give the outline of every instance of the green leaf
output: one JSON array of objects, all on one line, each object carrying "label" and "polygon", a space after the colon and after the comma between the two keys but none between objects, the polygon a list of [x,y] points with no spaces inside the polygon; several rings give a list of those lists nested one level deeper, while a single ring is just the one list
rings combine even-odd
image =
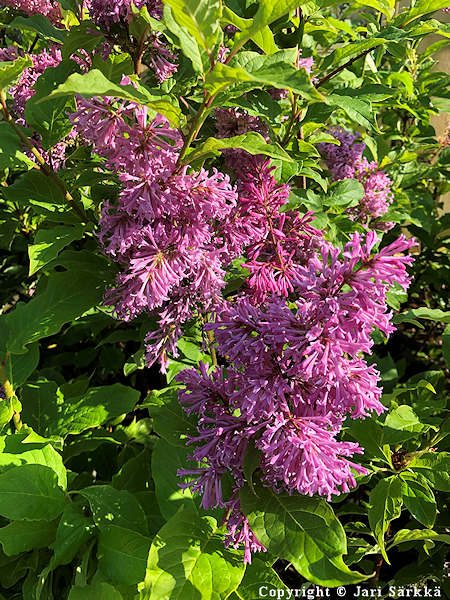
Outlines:
[{"label": "green leaf", "polygon": [[[242,135],[219,139],[211,137],[190,151],[185,160],[191,162],[207,154],[219,155],[221,150],[227,148],[237,148],[245,150],[254,155],[261,154],[292,163],[293,159],[283,149],[280,145],[267,143],[261,134],[254,132],[250,132]],[[314,146],[303,141],[305,150],[313,154],[316,152]]]},{"label": "green leaf", "polygon": [[145,348],[141,348],[133,354],[125,363],[123,368],[123,372],[126,377],[130,376],[133,373],[137,370],[141,370],[146,367]]},{"label": "green leaf", "polygon": [[[278,48],[274,40],[273,34],[269,26],[266,25],[253,34],[250,39],[266,54],[272,54],[277,52]],[[242,32],[249,29],[252,25],[252,19],[246,19],[239,16],[228,7],[224,5],[223,10],[223,22],[234,25]]]},{"label": "green leaf", "polygon": [[194,436],[196,432],[195,422],[187,416],[178,401],[178,388],[174,387],[170,387],[162,390],[153,390],[143,404],[144,407],[148,407],[150,414],[154,421],[154,431],[172,445],[179,446],[185,448],[188,435]]},{"label": "green leaf", "polygon": [[415,530],[403,529],[398,531],[390,543],[389,548],[399,544],[408,542],[426,540],[430,540],[441,541],[450,544],[450,534],[440,534],[432,530]]},{"label": "green leaf", "polygon": [[341,95],[336,92],[327,96],[327,103],[331,106],[335,106],[343,110],[353,122],[369,129],[373,129],[375,126],[374,116],[371,107],[370,102],[357,98],[354,98],[350,96]]},{"label": "green leaf", "polygon": [[108,485],[98,485],[82,489],[79,493],[83,496],[88,499],[92,512],[95,525],[100,529],[113,525],[121,527],[141,533],[147,533],[148,526],[145,513],[133,494],[125,490],[118,490]]},{"label": "green leaf", "polygon": [[326,206],[344,206],[349,207],[357,205],[365,195],[364,187],[360,182],[355,179],[344,179],[344,180],[333,183],[330,187],[327,195],[322,195],[322,203]]},{"label": "green leaf", "polygon": [[108,80],[102,72],[96,68],[86,73],[81,75],[77,73],[70,75],[67,80],[46,97],[39,100],[39,104],[51,99],[78,94],[84,97],[89,98],[95,96],[106,96],[120,98],[144,104],[154,111],[162,114],[167,117],[170,122],[177,126],[179,126],[181,110],[170,100],[163,96],[158,97],[154,95],[138,83],[135,83],[136,88],[132,85],[118,85]]},{"label": "green leaf", "polygon": [[118,589],[117,589],[108,583],[104,582],[98,582],[83,586],[76,586],[72,588],[69,594],[68,600],[124,600],[124,598]]},{"label": "green leaf", "polygon": [[[212,95],[223,91],[226,99],[238,96],[245,92],[266,86],[289,90],[308,100],[314,99],[323,101],[324,97],[313,86],[308,75],[304,69],[298,70],[293,66],[281,61],[251,72],[239,66],[231,66],[216,62],[214,69],[207,75],[205,86]],[[277,57],[273,55],[269,58]],[[224,102],[221,97],[220,102]]]},{"label": "green leaf", "polygon": [[27,520],[31,521],[52,520],[61,514],[65,505],[65,494],[58,486],[56,473],[48,467],[36,464],[27,464],[14,467],[5,472],[0,474],[0,515],[12,520]]},{"label": "green leaf", "polygon": [[9,380],[13,388],[16,389],[26,382],[26,381],[36,368],[38,364],[40,355],[38,343],[34,343],[28,347],[26,354],[13,354],[9,353],[6,358],[6,368]]},{"label": "green leaf", "polygon": [[101,528],[97,555],[99,562],[99,568],[106,577],[111,581],[131,585],[137,584],[144,580],[147,559],[151,543],[150,538],[144,536],[134,531],[113,525]]},{"label": "green leaf", "polygon": [[378,11],[383,13],[389,21],[391,19],[394,13],[395,0],[357,0],[357,5],[364,6],[368,6]]},{"label": "green leaf", "polygon": [[[93,55],[92,64],[92,69],[97,69],[111,82],[120,86],[124,76],[132,76],[134,72],[133,59],[127,54],[111,54],[105,61],[100,52]],[[157,90],[152,90],[158,92],[156,96],[162,97],[161,93]],[[145,88],[141,88],[146,93],[151,93]],[[169,98],[166,95],[165,98]]]},{"label": "green leaf", "polygon": [[430,309],[426,307],[421,307],[416,309],[411,309],[405,312],[398,315],[394,316],[394,323],[410,322],[415,323],[413,322],[420,318],[429,320],[438,321],[445,323],[450,323],[450,311],[443,311],[439,309]]},{"label": "green leaf", "polygon": [[380,37],[344,44],[333,51],[331,54],[326,57],[321,66],[322,70],[326,70],[329,66],[338,67],[348,62],[348,60],[376,47],[385,43],[387,41]]},{"label": "green leaf", "polygon": [[3,548],[3,552],[8,556],[16,555],[36,549],[46,548],[55,540],[56,526],[56,522],[40,521],[15,521],[4,527],[0,528],[0,542]]},{"label": "green leaf", "polygon": [[412,96],[414,92],[414,82],[412,77],[410,73],[406,71],[402,71],[400,72],[394,72],[389,74],[386,81],[389,85],[396,81],[400,82],[406,89],[408,96]]},{"label": "green leaf", "polygon": [[17,16],[9,25],[9,27],[34,32],[45,39],[54,41],[58,43],[64,42],[67,32],[63,29],[57,28],[51,24],[47,18],[39,14],[35,14],[27,17]]},{"label": "green leaf", "polygon": [[[17,167],[23,167],[32,162],[23,152],[23,143],[9,123],[0,120],[0,169],[3,169]],[[2,192],[6,197],[5,191],[7,190],[2,190]],[[17,228],[14,224],[14,230]]]},{"label": "green leaf", "polygon": [[448,368],[450,368],[450,325],[447,325],[442,335],[442,350],[445,362]]},{"label": "green leaf", "polygon": [[324,178],[316,171],[312,168],[303,166],[299,168],[298,174],[307,178],[311,179],[317,183],[318,183],[324,192],[327,192],[328,186],[328,181]]},{"label": "green leaf", "polygon": [[402,501],[402,481],[396,475],[385,479],[381,479],[371,492],[369,501],[370,505],[368,515],[369,523],[376,541],[379,545],[383,556],[387,563],[390,564],[385,548],[384,536],[390,521],[399,517],[401,513]]},{"label": "green leaf", "polygon": [[151,453],[149,449],[145,449],[140,453],[133,457],[124,464],[118,472],[113,475],[112,480],[112,484],[116,490],[125,489],[132,492],[146,491],[152,488],[151,457]]},{"label": "green leaf", "polygon": [[357,563],[361,561],[363,557],[369,554],[378,554],[379,550],[377,545],[373,545],[369,543],[361,538],[353,538],[347,537],[348,551],[346,558],[347,564],[351,565]]},{"label": "green leaf", "polygon": [[141,600],[195,600],[221,600],[226,598],[239,586],[245,571],[241,553],[235,550],[224,548],[222,535],[217,526],[216,520],[211,517],[199,517],[193,510],[181,510],[160,529],[150,548],[144,585],[141,590]]},{"label": "green leaf", "polygon": [[413,20],[426,14],[431,13],[443,8],[446,8],[448,5],[445,0],[419,0],[410,11],[408,15],[407,23]]},{"label": "green leaf", "polygon": [[164,21],[168,29],[177,36],[181,50],[182,50],[183,54],[191,60],[193,67],[198,73],[202,73],[204,69],[204,66],[201,52],[198,44],[195,38],[191,35],[186,27],[180,26],[174,18],[171,8],[166,3],[164,6]]},{"label": "green leaf", "polygon": [[13,311],[1,317],[10,332],[6,345],[10,352],[20,354],[27,352],[26,345],[59,332],[62,325],[75,319],[94,306],[100,301],[103,295],[105,286],[105,278],[103,272],[95,271],[80,270],[76,271],[55,272],[50,275],[44,290],[39,292],[26,304],[20,302]]},{"label": "green leaf", "polygon": [[61,456],[49,442],[49,440],[42,438],[33,432],[27,431],[25,427],[22,430],[14,435],[0,436],[0,472],[4,472],[12,467],[27,464],[42,465],[51,468],[57,475],[59,486],[66,490],[67,484],[67,473]]},{"label": "green leaf", "polygon": [[64,83],[68,77],[79,69],[78,65],[72,60],[68,60],[60,63],[57,67],[51,68],[47,68],[44,72],[38,79],[35,85],[35,93],[26,104],[25,113],[27,124],[33,129],[41,134],[44,148],[47,149],[53,146],[71,132],[73,126],[67,115],[76,111],[76,106],[75,99],[66,97],[53,99],[42,104],[39,103],[39,100],[46,97],[60,84]]},{"label": "green leaf", "polygon": [[183,490],[178,486],[183,480],[177,476],[177,471],[182,468],[195,467],[199,465],[187,460],[187,447],[183,448],[172,446],[163,439],[158,439],[155,444],[152,454],[152,472],[156,493],[156,497],[161,513],[165,519],[169,519],[176,514],[180,507],[196,511],[196,505],[191,492],[189,488]]},{"label": "green leaf", "polygon": [[430,452],[421,455],[415,458],[408,464],[408,468],[424,477],[429,483],[432,488],[435,489],[446,492],[450,492],[450,453],[446,452],[442,452],[436,453]]},{"label": "green leaf", "polygon": [[390,447],[383,443],[383,426],[375,421],[372,417],[364,420],[358,419],[349,421],[346,430],[352,438],[356,440],[363,447],[368,458],[378,458],[392,467]]},{"label": "green leaf", "polygon": [[220,28],[219,22],[221,15],[221,3],[217,0],[166,0],[165,4],[169,5],[175,19],[180,26],[185,28],[201,47],[210,52],[216,44]]},{"label": "green leaf", "polygon": [[13,184],[4,190],[3,193],[9,201],[16,203],[25,210],[31,206],[34,212],[39,215],[44,215],[48,220],[53,221],[73,223],[79,224],[80,219],[68,206],[61,191],[52,180],[34,168],[16,179]]},{"label": "green leaf", "polygon": [[426,527],[433,527],[436,517],[437,507],[434,495],[431,489],[424,478],[420,478],[419,474],[405,472],[400,475],[403,482],[402,489],[403,502],[406,508],[416,520]]},{"label": "green leaf", "polygon": [[52,382],[29,384],[22,390],[23,406],[23,419],[36,430],[43,435],[65,437],[70,434],[74,435],[91,428],[96,427],[133,410],[139,398],[139,392],[121,384],[91,388],[84,395],[67,398],[63,398],[61,393],[57,391],[57,386]]},{"label": "green leaf", "polygon": [[54,553],[49,566],[52,570],[61,565],[65,565],[71,563],[79,551],[81,547],[91,539],[95,532],[95,527],[92,519],[86,517],[83,513],[81,509],[77,504],[71,503],[66,506],[61,516],[56,533],[56,538],[51,547]]},{"label": "green leaf", "polygon": [[397,443],[417,436],[417,434],[422,433],[430,429],[430,425],[428,425],[421,423],[418,417],[409,405],[400,405],[389,413],[386,418],[384,428],[384,442],[391,444]]},{"label": "green leaf", "polygon": [[74,241],[79,240],[83,237],[85,227],[80,224],[75,226],[57,226],[50,229],[40,229],[37,233],[33,245],[30,245],[28,249],[30,264],[29,274],[30,276],[37,272],[44,266],[56,258],[60,251]]},{"label": "green leaf", "polygon": [[64,43],[61,49],[62,57],[64,59],[69,59],[72,55],[77,53],[82,49],[89,53],[91,53],[106,40],[102,35],[92,35],[92,22],[88,21],[84,21],[77,26],[71,28],[68,32]]},{"label": "green leaf", "polygon": [[261,597],[260,592],[261,587],[267,586],[270,589],[282,590],[286,592],[286,598],[288,588],[279,577],[273,568],[265,564],[263,560],[252,557],[252,563],[247,565],[245,574],[238,588],[236,597],[240,600],[254,600]]},{"label": "green leaf", "polygon": [[253,481],[253,475],[260,466],[261,462],[261,451],[257,449],[253,443],[249,443],[245,452],[244,458],[243,471],[246,481],[253,494],[257,495]]},{"label": "green leaf", "polygon": [[292,11],[297,7],[302,5],[302,1],[296,0],[281,0],[274,2],[271,0],[260,0],[258,3],[258,9],[254,17],[250,21],[249,27],[237,33],[234,38],[234,45],[231,52],[235,53],[240,48],[249,40],[255,37],[259,33],[266,30],[266,27],[286,14]]},{"label": "green leaf", "polygon": [[25,69],[32,66],[32,61],[28,56],[26,57],[20,57],[13,61],[8,61],[0,62],[0,92],[5,90],[17,83]]},{"label": "green leaf", "polygon": [[356,583],[370,577],[349,570],[342,558],[347,551],[345,531],[329,505],[324,499],[295,495],[277,494],[268,488],[259,486],[256,490],[257,496],[252,493],[249,488],[243,488],[240,494],[242,509],[249,519],[249,523],[257,538],[271,554],[287,560],[307,579],[319,585],[329,586]]},{"label": "green leaf", "polygon": [[71,589],[68,600],[123,600],[123,597],[120,592],[108,583],[102,582],[97,583],[85,586],[76,586]]}]

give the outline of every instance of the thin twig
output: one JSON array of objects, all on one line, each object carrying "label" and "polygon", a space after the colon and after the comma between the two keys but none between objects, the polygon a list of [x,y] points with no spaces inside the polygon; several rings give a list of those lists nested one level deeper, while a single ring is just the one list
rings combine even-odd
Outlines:
[{"label": "thin twig", "polygon": [[44,158],[31,141],[22,131],[9,112],[6,103],[6,97],[4,92],[0,92],[0,95],[3,112],[6,120],[14,130],[21,140],[28,148],[35,158],[42,173],[51,179],[55,183],[62,193],[66,201],[72,208],[84,223],[86,220],[86,216],[82,210],[77,206],[73,198],[62,181],[51,168],[47,164]]},{"label": "thin twig", "polygon": [[367,50],[354,57],[348,61],[343,65],[337,68],[320,80],[317,85],[317,89],[325,84],[332,78],[340,72],[352,64],[356,61],[370,53],[374,48],[371,48]]},{"label": "thin twig", "polygon": [[178,158],[177,164],[181,165],[184,158],[191,144],[196,138],[203,124],[206,115],[205,114],[208,109],[212,103],[214,99],[214,95],[207,95],[204,101],[200,107],[193,122],[189,131],[186,137]]},{"label": "thin twig", "polygon": [[149,28],[146,28],[139,42],[135,59],[134,63],[135,69],[135,74],[140,76],[142,69],[142,63],[145,45],[147,39],[147,35],[149,31]]},{"label": "thin twig", "polygon": [[39,40],[39,36],[37,33],[32,43],[28,52],[31,54],[33,51],[35,47]]}]

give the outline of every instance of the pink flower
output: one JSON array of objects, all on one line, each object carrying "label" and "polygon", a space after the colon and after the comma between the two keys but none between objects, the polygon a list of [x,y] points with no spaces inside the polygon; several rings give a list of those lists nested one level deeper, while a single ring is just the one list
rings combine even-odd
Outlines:
[{"label": "pink flower", "polygon": [[3,4],[24,12],[28,15],[40,14],[45,16],[56,25],[60,24],[61,18],[61,13],[59,3],[52,0],[3,0]]}]

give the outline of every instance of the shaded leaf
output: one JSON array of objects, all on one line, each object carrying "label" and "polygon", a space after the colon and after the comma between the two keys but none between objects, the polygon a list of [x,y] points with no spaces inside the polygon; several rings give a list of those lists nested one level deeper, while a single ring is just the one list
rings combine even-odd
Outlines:
[{"label": "shaded leaf", "polygon": [[384,536],[390,521],[399,517],[401,513],[402,502],[402,481],[396,476],[380,480],[370,494],[370,506],[368,514],[370,527],[383,555],[384,559],[390,564],[386,553],[385,546]]},{"label": "shaded leaf", "polygon": [[194,511],[182,509],[163,526],[154,539],[150,550],[144,585],[140,595],[141,600],[206,600],[221,600],[227,598],[240,584],[245,569],[240,552],[224,548],[222,536],[218,529],[216,520],[211,517],[200,517]]},{"label": "shaded leaf", "polygon": [[149,552],[151,542],[150,538],[144,536],[134,531],[114,525],[101,528],[97,555],[99,562],[99,567],[103,574],[110,580],[129,585],[137,584],[144,579],[147,559]]},{"label": "shaded leaf", "polygon": [[56,473],[48,467],[36,464],[27,464],[20,466],[14,467],[5,472],[0,474],[0,514],[5,517],[14,520],[26,519],[31,521],[52,520],[59,516],[64,509],[65,501],[64,492],[58,487]]},{"label": "shaded leaf", "polygon": [[46,548],[54,541],[57,526],[55,522],[41,521],[15,521],[4,527],[0,528],[0,542],[3,548],[4,553],[8,556],[15,555],[35,549]]},{"label": "shaded leaf", "polygon": [[85,228],[81,225],[73,226],[57,226],[50,229],[40,229],[37,233],[33,244],[29,246],[28,250],[30,262],[29,275],[32,275],[54,259],[64,247],[68,246],[72,242],[82,238]]},{"label": "shaded leaf", "polygon": [[347,552],[345,531],[325,500],[296,495],[277,494],[268,488],[259,486],[255,495],[247,488],[242,489],[240,495],[243,511],[248,517],[250,526],[259,540],[271,554],[289,560],[298,571],[309,580],[319,585],[330,586],[355,583],[369,578],[361,573],[350,571],[341,558]]},{"label": "shaded leaf", "polygon": [[113,525],[121,527],[141,533],[147,533],[147,522],[145,514],[141,506],[133,494],[125,490],[117,490],[109,485],[97,485],[80,490],[80,494],[88,499],[92,512],[95,525],[100,529]]}]

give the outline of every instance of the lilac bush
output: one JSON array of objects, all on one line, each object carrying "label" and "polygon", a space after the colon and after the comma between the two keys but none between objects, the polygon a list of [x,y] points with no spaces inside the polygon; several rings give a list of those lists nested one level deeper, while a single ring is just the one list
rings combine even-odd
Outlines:
[{"label": "lilac bush", "polygon": [[[309,593],[362,583],[389,596],[392,582],[449,585],[444,573],[448,499],[448,408],[444,395],[448,363],[448,221],[439,198],[448,191],[448,135],[436,137],[430,117],[447,104],[448,77],[433,70],[433,55],[445,39],[425,51],[419,42],[430,33],[446,38],[446,26],[431,15],[445,6],[420,2],[400,8],[387,3],[347,4],[225,0],[64,0],[0,2],[0,265],[0,597],[33,599],[254,600],[256,596],[280,597],[288,585]],[[402,564],[390,564],[406,549]]]}]

